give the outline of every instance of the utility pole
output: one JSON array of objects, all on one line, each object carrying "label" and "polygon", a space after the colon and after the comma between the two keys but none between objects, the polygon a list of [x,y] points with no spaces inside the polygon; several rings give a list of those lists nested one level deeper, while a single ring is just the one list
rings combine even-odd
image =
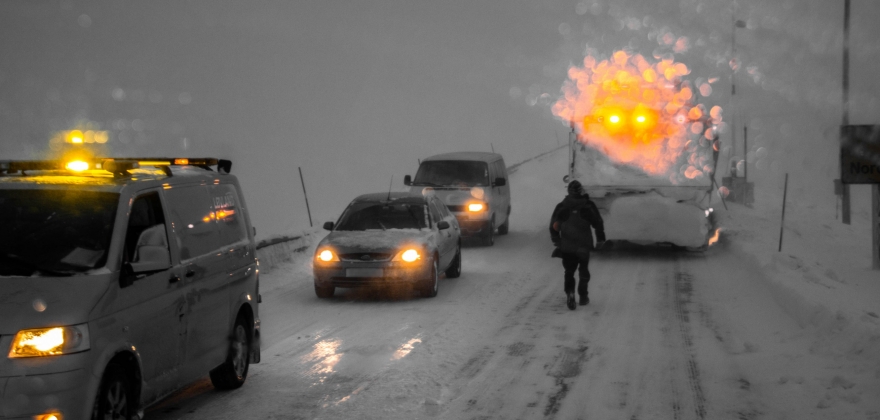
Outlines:
[{"label": "utility pole", "polygon": [[[842,126],[849,126],[849,117],[848,113],[849,101],[848,93],[849,87],[849,35],[850,13],[850,0],[844,0],[843,55],[842,100],[842,106],[843,110],[842,117]],[[841,191],[841,202],[842,222],[847,225],[851,224],[850,188],[848,184],[843,183]]]}]

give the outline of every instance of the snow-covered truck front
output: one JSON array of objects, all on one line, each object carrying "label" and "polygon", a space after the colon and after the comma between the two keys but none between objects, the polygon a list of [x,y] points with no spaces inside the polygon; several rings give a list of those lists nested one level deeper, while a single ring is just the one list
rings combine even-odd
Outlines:
[{"label": "snow-covered truck front", "polygon": [[665,243],[695,249],[707,247],[717,236],[712,206],[722,204],[714,178],[720,146],[719,133],[724,130],[720,107],[701,104],[698,99],[711,96],[713,79],[684,80],[691,70],[668,55],[656,62],[637,54],[619,51],[604,61],[588,55],[582,65],[569,68],[569,78],[562,87],[563,96],[553,105],[553,114],[571,125],[569,147],[570,157],[565,181],[579,180],[598,207],[604,219],[606,236],[610,240],[623,240],[639,243]]}]

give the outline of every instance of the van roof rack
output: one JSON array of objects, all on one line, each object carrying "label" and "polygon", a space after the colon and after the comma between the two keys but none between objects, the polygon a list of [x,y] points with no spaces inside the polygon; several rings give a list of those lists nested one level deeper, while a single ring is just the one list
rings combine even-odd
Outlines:
[{"label": "van roof rack", "polygon": [[112,173],[116,176],[126,176],[128,170],[148,166],[159,168],[168,176],[172,176],[170,166],[195,166],[208,170],[212,170],[211,166],[216,166],[219,173],[230,173],[232,161],[223,159],[211,158],[156,157],[98,157],[96,158],[65,160],[0,160],[0,175],[14,174],[20,172],[24,175],[26,171],[47,170],[65,170],[73,172],[80,172],[91,169],[104,170]]}]

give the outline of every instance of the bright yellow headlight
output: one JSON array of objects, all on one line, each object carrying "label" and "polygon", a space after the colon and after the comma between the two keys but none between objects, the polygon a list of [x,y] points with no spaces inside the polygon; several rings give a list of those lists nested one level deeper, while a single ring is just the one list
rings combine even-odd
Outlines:
[{"label": "bright yellow headlight", "polygon": [[401,254],[401,259],[404,261],[409,262],[413,262],[419,259],[421,257],[420,256],[417,250],[413,249],[408,249]]},{"label": "bright yellow headlight", "polygon": [[32,329],[19,331],[14,338],[8,356],[9,358],[32,357],[48,356],[73,353],[90,349],[88,327],[86,323],[73,326]]},{"label": "bright yellow headlight", "polygon": [[79,172],[82,171],[89,169],[89,165],[87,162],[83,161],[75,160],[77,161],[72,161],[67,163],[66,165],[66,169]]},{"label": "bright yellow headlight", "polygon": [[339,260],[332,251],[326,249],[321,251],[317,254],[317,259],[324,262],[336,261],[340,261]]},{"label": "bright yellow headlight", "polygon": [[468,205],[468,210],[472,212],[478,212],[483,210],[485,206],[481,203],[472,203]]}]

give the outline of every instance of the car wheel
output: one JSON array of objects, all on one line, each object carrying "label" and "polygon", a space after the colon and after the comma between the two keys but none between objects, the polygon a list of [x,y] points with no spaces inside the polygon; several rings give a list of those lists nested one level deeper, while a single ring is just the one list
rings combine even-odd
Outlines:
[{"label": "car wheel", "polygon": [[125,370],[122,366],[116,363],[111,363],[107,367],[101,382],[96,399],[94,404],[92,418],[94,420],[111,420],[123,419],[128,420],[132,419],[134,412],[134,399],[132,396],[132,386],[130,378],[126,375]]},{"label": "car wheel", "polygon": [[458,278],[461,273],[461,245],[459,244],[455,255],[453,260],[450,265],[445,272],[447,278]]},{"label": "car wheel", "polygon": [[315,292],[318,298],[329,298],[333,296],[335,292],[335,287],[331,285],[332,286],[320,286],[316,283],[314,287],[315,288]]},{"label": "car wheel", "polygon": [[509,215],[507,219],[503,224],[498,227],[498,234],[500,235],[504,235],[508,234],[509,228]]},{"label": "car wheel", "polygon": [[487,231],[484,235],[483,240],[483,244],[486,246],[493,246],[494,244],[495,222],[494,215],[488,226]]},{"label": "car wheel", "polygon": [[250,355],[250,340],[248,336],[248,329],[245,324],[244,317],[239,316],[233,329],[229,345],[227,360],[221,365],[210,371],[210,378],[212,383],[215,388],[225,390],[240,388],[244,383],[246,379],[249,367]]},{"label": "car wheel", "polygon": [[421,294],[423,297],[432,298],[437,296],[439,287],[439,260],[435,257],[432,263],[432,268],[430,278],[426,279],[422,287]]}]

